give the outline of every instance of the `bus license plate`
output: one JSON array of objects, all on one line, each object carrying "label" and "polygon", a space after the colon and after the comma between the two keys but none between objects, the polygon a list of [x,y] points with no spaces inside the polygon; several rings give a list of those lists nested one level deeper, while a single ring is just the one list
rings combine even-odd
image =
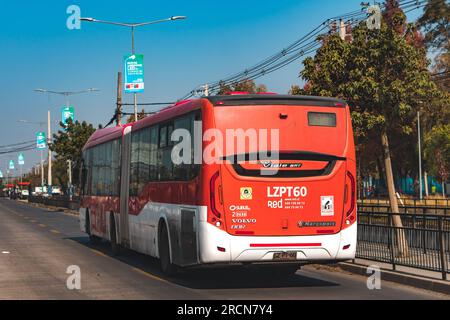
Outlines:
[{"label": "bus license plate", "polygon": [[293,251],[289,252],[275,252],[273,255],[273,260],[280,261],[289,261],[296,260],[297,258],[297,252]]}]

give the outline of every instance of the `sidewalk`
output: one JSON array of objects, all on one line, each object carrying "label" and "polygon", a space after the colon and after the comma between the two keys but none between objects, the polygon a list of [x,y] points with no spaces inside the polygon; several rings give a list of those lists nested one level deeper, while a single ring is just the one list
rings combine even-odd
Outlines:
[{"label": "sidewalk", "polygon": [[[367,275],[367,266],[378,266],[381,270],[381,275],[383,280],[399,283],[428,290],[444,293],[450,295],[450,281],[442,280],[442,274],[439,272],[430,271],[407,267],[400,266],[396,266],[396,270],[392,270],[392,266],[391,264],[362,259],[355,259],[354,263],[350,262],[345,262],[339,263],[339,267],[344,270],[350,272],[362,275]],[[449,279],[450,275],[448,275]]]}]

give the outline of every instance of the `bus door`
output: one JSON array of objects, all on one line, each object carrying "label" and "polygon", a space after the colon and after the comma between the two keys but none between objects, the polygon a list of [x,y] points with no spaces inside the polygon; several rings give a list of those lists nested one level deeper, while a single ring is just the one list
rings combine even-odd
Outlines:
[{"label": "bus door", "polygon": [[130,179],[129,172],[131,156],[131,126],[129,126],[124,128],[123,134],[121,158],[121,170],[120,203],[120,213],[119,236],[120,242],[122,246],[126,247],[130,247],[130,242],[129,223],[128,212],[129,190],[129,183]]}]

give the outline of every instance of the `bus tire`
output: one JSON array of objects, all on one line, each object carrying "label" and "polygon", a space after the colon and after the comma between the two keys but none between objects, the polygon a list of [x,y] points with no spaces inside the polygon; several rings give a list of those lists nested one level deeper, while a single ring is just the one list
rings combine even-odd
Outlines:
[{"label": "bus tire", "polygon": [[91,232],[90,217],[89,212],[86,212],[85,224],[85,228],[87,235],[88,233],[90,243],[95,244],[97,244],[101,242],[101,238],[97,236],[91,234]]},{"label": "bus tire", "polygon": [[110,220],[110,242],[111,250],[114,256],[121,254],[120,253],[120,246],[117,241],[117,237],[115,220],[113,215],[111,215]]},{"label": "bus tire", "polygon": [[162,222],[160,227],[158,244],[159,252],[160,263],[162,272],[166,275],[169,276],[173,275],[177,273],[177,269],[175,265],[171,263],[170,254],[169,237],[167,228],[164,222]]}]

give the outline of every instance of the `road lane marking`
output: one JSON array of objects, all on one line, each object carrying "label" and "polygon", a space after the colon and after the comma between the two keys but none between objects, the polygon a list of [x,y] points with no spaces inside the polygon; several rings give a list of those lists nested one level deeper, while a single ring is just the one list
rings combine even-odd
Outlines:
[{"label": "road lane marking", "polygon": [[43,228],[44,228],[48,227],[44,224],[39,224],[37,225]]},{"label": "road lane marking", "polygon": [[11,252],[7,251],[2,251],[2,254],[9,254]]},{"label": "road lane marking", "polygon": [[164,279],[149,273],[142,270],[138,268],[133,267],[132,270],[133,270],[141,274],[154,280],[155,280],[166,283],[170,284],[172,283]]},{"label": "road lane marking", "polygon": [[105,257],[109,257],[109,256],[103,253],[102,252],[95,249],[90,249],[91,251],[101,256]]},{"label": "road lane marking", "polygon": [[60,234],[61,233],[57,230],[52,229],[52,230],[49,231],[56,234]]},{"label": "road lane marking", "polygon": [[33,223],[36,223],[38,221],[34,220],[29,220]]}]

